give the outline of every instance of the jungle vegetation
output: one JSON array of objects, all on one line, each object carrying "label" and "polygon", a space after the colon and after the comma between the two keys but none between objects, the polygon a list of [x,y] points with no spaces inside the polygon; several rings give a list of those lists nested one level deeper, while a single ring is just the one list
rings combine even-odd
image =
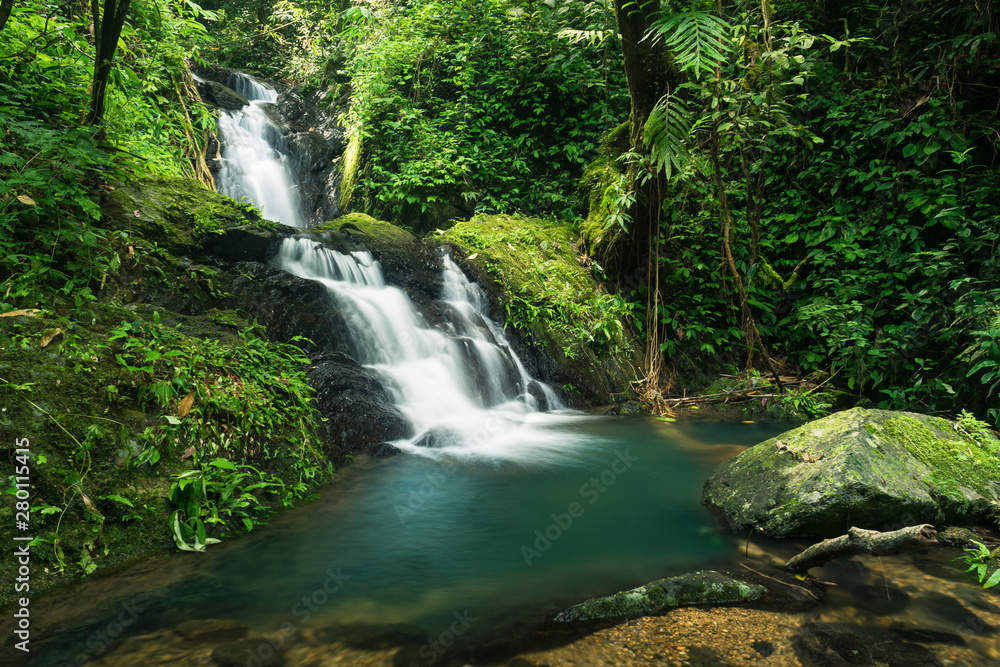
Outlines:
[{"label": "jungle vegetation", "polygon": [[[996,3],[967,0],[872,1],[458,0],[122,0],[95,1],[5,0],[0,5],[0,315],[31,309],[47,310],[60,331],[97,320],[104,284],[138,248],[127,235],[102,229],[98,198],[115,183],[141,176],[186,176],[209,182],[203,154],[215,120],[196,95],[190,71],[191,61],[236,68],[287,85],[338,116],[351,141],[345,159],[346,207],[425,232],[480,213],[542,218],[580,234],[579,258],[605,286],[599,310],[638,340],[639,393],[652,404],[690,384],[693,376],[729,371],[810,376],[872,405],[934,413],[968,410],[1000,425],[1000,169],[1000,48]],[[160,373],[162,395],[143,399],[173,405],[189,394],[156,365],[167,351],[190,347],[194,376],[223,362],[232,352],[175,339],[156,322],[112,321],[107,344],[128,372]],[[294,352],[253,339],[242,348],[297,383],[296,410],[309,403]],[[227,488],[223,475],[278,485],[248,459],[203,461],[202,477]],[[204,525],[183,514],[175,536],[193,549],[205,544]],[[177,481],[177,507],[227,503]],[[86,444],[109,436],[94,430],[64,472],[87,470]],[[5,391],[31,396],[24,383],[5,383]],[[232,514],[253,524],[253,513],[242,506]],[[126,350],[126,332],[146,347]],[[302,469],[316,474],[315,461],[303,458]],[[71,496],[83,487],[72,481],[63,485]],[[273,415],[275,429],[296,428]],[[5,347],[22,339],[6,334]]]}]

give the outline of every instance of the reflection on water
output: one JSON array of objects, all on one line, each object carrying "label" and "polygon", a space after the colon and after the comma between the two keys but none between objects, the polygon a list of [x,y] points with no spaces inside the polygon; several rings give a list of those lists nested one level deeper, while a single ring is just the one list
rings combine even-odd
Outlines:
[{"label": "reflection on water", "polygon": [[[265,530],[210,548],[206,554],[180,554],[154,574],[141,577],[141,618],[125,632],[144,632],[198,618],[222,618],[240,621],[256,632],[272,631],[289,622],[301,629],[335,623],[408,623],[431,633],[449,625],[455,611],[477,617],[476,632],[485,633],[585,598],[731,558],[732,549],[699,501],[702,483],[713,465],[701,451],[719,444],[752,444],[783,430],[779,425],[716,424],[714,429],[698,435],[702,444],[695,448],[685,423],[668,424],[649,418],[603,418],[539,413],[539,423],[524,433],[565,443],[536,460],[403,456],[360,463],[318,501],[281,517]],[[76,631],[67,626],[71,615],[64,608],[63,634],[48,641],[48,649],[70,651],[102,618],[78,619]]]}]

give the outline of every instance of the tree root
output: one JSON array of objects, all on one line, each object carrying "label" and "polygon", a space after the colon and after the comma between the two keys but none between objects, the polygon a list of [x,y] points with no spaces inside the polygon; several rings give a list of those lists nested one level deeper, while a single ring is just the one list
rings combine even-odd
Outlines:
[{"label": "tree root", "polygon": [[931,524],[916,525],[889,532],[881,532],[851,527],[847,534],[815,544],[786,562],[785,567],[795,572],[804,572],[811,568],[841,557],[864,554],[879,556],[898,554],[940,545],[935,539],[937,533]]}]

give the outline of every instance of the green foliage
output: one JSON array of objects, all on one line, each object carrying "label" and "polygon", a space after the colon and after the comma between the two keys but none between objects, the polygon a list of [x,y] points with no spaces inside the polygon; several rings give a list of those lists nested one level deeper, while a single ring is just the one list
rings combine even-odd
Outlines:
[{"label": "green foliage", "polygon": [[731,37],[732,29],[726,19],[710,11],[687,11],[679,13],[662,15],[652,23],[643,39],[655,42],[662,40],[666,48],[670,50],[675,64],[682,70],[693,70],[696,79],[703,70],[712,70],[721,62],[726,61],[733,48]]},{"label": "green foliage", "polygon": [[[733,255],[761,334],[771,351],[805,372],[832,370],[844,387],[888,407],[949,411],[960,401],[995,409],[1000,356],[991,333],[998,305],[996,244],[1000,234],[1000,207],[995,196],[1000,180],[995,169],[996,104],[983,98],[980,89],[1000,71],[1000,47],[994,18],[969,1],[952,5],[920,5],[879,15],[860,3],[849,3],[823,15],[800,3],[793,15],[764,17],[735,6],[724,12],[733,29],[728,46],[719,52],[723,79],[706,83],[696,80],[694,65],[685,68],[691,78],[671,96],[683,99],[690,113],[686,137],[680,117],[670,127],[661,107],[651,116],[646,135],[659,168],[673,173],[662,216],[661,287],[666,354],[712,353],[739,345],[738,304],[719,249],[721,202],[712,181],[711,127],[719,132],[718,162],[733,223]],[[693,32],[673,46],[692,57]],[[963,382],[967,376],[979,379],[984,392]],[[883,29],[895,25],[892,39]]]},{"label": "green foliage", "polygon": [[319,471],[319,455],[316,451],[316,435],[309,426],[313,414],[311,390],[306,383],[302,368],[309,360],[293,345],[276,345],[269,343],[257,326],[241,330],[242,345],[230,345],[219,341],[195,339],[159,324],[156,314],[153,322],[123,322],[109,334],[109,342],[123,341],[120,352],[115,355],[118,364],[131,374],[125,385],[135,388],[140,405],[163,412],[165,422],[146,429],[142,437],[153,448],[187,447],[202,457],[227,456],[240,461],[271,460],[283,441],[297,441],[298,483],[288,491],[282,501],[287,504],[305,489],[307,484]]},{"label": "green foliage", "polygon": [[997,561],[988,548],[981,542],[972,540],[977,546],[963,549],[967,554],[954,559],[963,561],[969,566],[966,572],[976,572],[979,582],[986,588],[990,588],[1000,583],[1000,567],[997,567]]},{"label": "green foliage", "polygon": [[424,220],[436,227],[446,217],[478,212],[521,211],[537,214],[551,212],[572,215],[570,196],[573,180],[596,151],[599,136],[625,109],[624,83],[610,34],[587,47],[567,39],[565,29],[600,31],[610,28],[612,17],[606,2],[508,3],[500,0],[424,1],[407,2],[405,8],[388,3],[372,5],[370,32],[351,52],[344,67],[351,77],[352,101],[347,124],[351,133],[360,139],[365,147],[355,205],[377,216],[416,226],[413,221]]},{"label": "green foliage", "polygon": [[[1,309],[12,309],[16,303],[77,307],[94,299],[106,276],[117,269],[119,258],[111,246],[118,241],[94,226],[100,215],[96,201],[106,180],[131,178],[133,174],[156,170],[167,173],[193,172],[183,153],[202,150],[193,126],[208,127],[210,123],[200,104],[185,103],[176,83],[184,70],[183,58],[204,30],[198,22],[172,12],[176,9],[158,1],[152,4],[136,3],[132,22],[122,35],[125,42],[108,99],[107,124],[104,128],[77,127],[89,104],[87,92],[92,76],[92,47],[85,37],[89,15],[62,14],[72,9],[34,2],[16,7],[4,32],[4,43],[0,50],[0,100],[0,202],[0,263]],[[192,122],[188,106],[198,117]]]}]

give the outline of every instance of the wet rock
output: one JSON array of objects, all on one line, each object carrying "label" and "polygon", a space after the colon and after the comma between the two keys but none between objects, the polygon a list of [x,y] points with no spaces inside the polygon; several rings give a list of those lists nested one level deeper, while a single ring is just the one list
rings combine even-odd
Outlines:
[{"label": "wet rock", "polygon": [[850,665],[887,665],[891,667],[934,667],[942,664],[931,650],[921,645],[905,641],[891,631],[874,627],[865,627],[831,623],[809,623],[802,626],[793,641],[794,650],[803,663],[820,667]]},{"label": "wet rock", "polygon": [[270,246],[277,239],[277,234],[272,230],[265,227],[253,226],[242,226],[226,229],[222,234],[210,236],[204,243],[205,250],[215,256],[228,261],[251,261],[262,262],[266,259]]},{"label": "wet rock", "polygon": [[222,109],[231,110],[239,110],[249,105],[249,100],[238,92],[223,84],[215,81],[208,81],[201,86],[200,92],[205,101]]},{"label": "wet rock", "polygon": [[343,352],[327,351],[312,357],[312,365],[307,374],[310,385],[316,389],[316,406],[325,419],[320,434],[325,446],[327,456],[332,460],[340,462],[350,455],[367,452],[383,455],[389,453],[387,442],[412,436],[411,426],[392,402],[380,376],[362,366]]},{"label": "wet rock", "polygon": [[250,638],[242,640],[224,643],[216,647],[211,654],[212,661],[221,667],[278,667],[285,663],[284,648],[264,638]]},{"label": "wet rock", "polygon": [[313,345],[302,343],[306,350],[327,349],[351,353],[351,329],[340,314],[337,302],[328,289],[318,282],[301,278],[258,262],[239,262],[234,267],[239,275],[233,280],[230,291],[237,306],[246,313],[247,319],[255,320],[266,328],[273,339],[286,343],[296,336],[303,336],[311,340]]},{"label": "wet rock", "polygon": [[245,638],[249,632],[247,626],[234,620],[216,619],[201,619],[187,621],[178,626],[176,630],[186,641],[194,643],[210,643],[229,642]]},{"label": "wet rock", "polygon": [[295,158],[300,167],[300,171],[305,178],[309,178],[314,173],[319,172],[330,166],[331,161],[335,154],[334,150],[327,142],[321,133],[307,131],[289,134],[287,138],[289,145],[290,152]]},{"label": "wet rock", "polygon": [[554,620],[558,622],[571,622],[608,619],[660,613],[675,607],[702,604],[731,604],[759,599],[767,592],[763,586],[738,580],[718,572],[709,570],[696,572],[659,580],[639,587],[610,596],[592,599],[569,608],[558,614]]},{"label": "wet rock", "polygon": [[975,541],[981,541],[979,537],[970,529],[961,527],[952,526],[946,528],[938,533],[936,537],[937,541],[943,544],[960,548],[975,547]]},{"label": "wet rock", "polygon": [[[704,486],[702,501],[710,508],[721,512],[733,527],[758,530],[774,537],[803,536],[828,537],[842,534],[848,526],[884,530],[923,523],[973,522],[988,519],[991,503],[979,494],[986,491],[985,481],[997,465],[973,443],[966,441],[946,420],[910,413],[854,408],[804,425],[758,445],[719,465]],[[934,466],[935,456],[947,456],[947,469]],[[956,454],[971,451],[974,456],[965,464]],[[971,488],[965,489],[948,475],[956,474]]]},{"label": "wet rock", "polygon": [[331,643],[338,642],[353,648],[369,650],[379,650],[410,645],[422,645],[427,643],[428,638],[425,632],[411,625],[399,624],[372,625],[359,623],[335,624],[318,630],[315,635],[315,639],[322,643]]}]

